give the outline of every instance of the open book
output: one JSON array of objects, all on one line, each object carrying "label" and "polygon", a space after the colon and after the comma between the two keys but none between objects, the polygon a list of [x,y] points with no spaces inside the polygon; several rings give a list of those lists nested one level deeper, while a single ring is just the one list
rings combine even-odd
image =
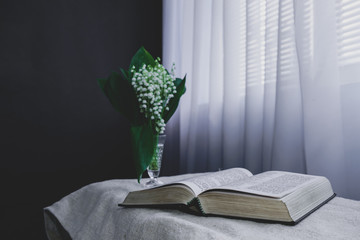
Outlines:
[{"label": "open book", "polygon": [[118,205],[123,206],[181,205],[205,215],[218,215],[280,222],[284,223],[295,224],[327,202],[335,196],[330,183],[325,177],[278,171],[270,171],[254,175],[246,169],[240,168],[233,168],[226,170],[204,174],[178,182],[168,184],[154,188],[131,192],[127,196],[123,203]]}]

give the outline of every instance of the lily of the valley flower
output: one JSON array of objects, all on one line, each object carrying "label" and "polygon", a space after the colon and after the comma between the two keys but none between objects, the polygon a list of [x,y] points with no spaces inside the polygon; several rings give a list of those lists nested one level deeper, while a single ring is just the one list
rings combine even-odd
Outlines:
[{"label": "lily of the valley flower", "polygon": [[173,98],[176,93],[176,87],[174,83],[175,79],[175,73],[174,75],[175,66],[173,65],[171,70],[171,74],[168,73],[162,64],[160,64],[160,58],[156,58],[155,63],[156,63],[154,67],[144,64],[136,73],[134,65],[131,69],[131,73],[133,74],[132,81],[132,86],[134,87],[138,100],[140,107],[140,112],[144,114],[146,118],[150,119],[154,123],[155,129],[158,134],[164,133],[165,129],[165,122],[162,116],[163,116],[164,111],[169,111],[169,107],[167,106],[169,99]]}]

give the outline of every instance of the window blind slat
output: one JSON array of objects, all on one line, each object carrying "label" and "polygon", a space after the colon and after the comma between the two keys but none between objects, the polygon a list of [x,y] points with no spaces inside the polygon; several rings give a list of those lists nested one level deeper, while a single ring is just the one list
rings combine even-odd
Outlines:
[{"label": "window blind slat", "polygon": [[341,66],[348,65],[360,62],[360,13],[360,1],[356,0],[337,0],[336,10],[337,22],[337,34],[338,50],[338,54],[339,62]]}]

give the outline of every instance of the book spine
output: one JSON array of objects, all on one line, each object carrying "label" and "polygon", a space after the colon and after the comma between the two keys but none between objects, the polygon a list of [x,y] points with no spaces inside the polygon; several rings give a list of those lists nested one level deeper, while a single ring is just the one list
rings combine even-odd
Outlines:
[{"label": "book spine", "polygon": [[199,212],[203,215],[206,215],[204,211],[200,202],[199,198],[196,197],[191,200],[192,201],[187,202],[187,206],[190,208],[195,207],[198,211]]}]

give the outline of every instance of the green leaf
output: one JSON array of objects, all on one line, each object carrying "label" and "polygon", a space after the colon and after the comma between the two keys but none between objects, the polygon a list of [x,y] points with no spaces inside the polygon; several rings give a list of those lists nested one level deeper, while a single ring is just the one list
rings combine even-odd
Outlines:
[{"label": "green leaf", "polygon": [[106,95],[105,90],[105,86],[107,82],[107,79],[97,79],[99,85],[104,94]]},{"label": "green leaf", "polygon": [[155,149],[157,145],[158,138],[154,133],[151,124],[146,124],[139,126],[131,126],[131,136],[133,155],[135,162],[136,172],[138,181],[140,184],[140,180],[143,173],[149,165],[155,152]]},{"label": "green leaf", "polygon": [[125,70],[122,68],[120,68],[120,70],[124,79],[126,79],[131,85],[132,80],[130,76],[130,72]]},{"label": "green leaf", "polygon": [[155,66],[155,61],[154,59],[148,51],[143,47],[141,47],[136,53],[133,57],[130,63],[129,70],[130,71],[133,65],[134,67],[135,65],[135,71],[138,71],[144,64],[152,66]]},{"label": "green leaf", "polygon": [[118,73],[113,71],[110,76],[106,79],[98,79],[98,82],[101,88],[104,93],[108,98],[114,108],[130,121],[131,125],[138,125],[143,124],[145,120],[143,115],[140,113],[139,108],[138,100],[137,100],[135,92],[132,87],[131,84]]},{"label": "green leaf", "polygon": [[[174,83],[177,88],[183,81],[186,81],[186,74],[184,78],[185,79],[177,78],[175,79]],[[184,85],[185,87],[185,82],[183,83]]]},{"label": "green leaf", "polygon": [[164,114],[163,118],[166,124],[172,116],[176,110],[178,106],[181,97],[186,91],[185,83],[186,81],[186,77],[185,75],[184,79],[176,78],[176,81],[175,79],[174,83],[176,87],[176,91],[177,91],[174,97],[170,99],[169,104],[168,102],[169,111],[165,111]]}]

